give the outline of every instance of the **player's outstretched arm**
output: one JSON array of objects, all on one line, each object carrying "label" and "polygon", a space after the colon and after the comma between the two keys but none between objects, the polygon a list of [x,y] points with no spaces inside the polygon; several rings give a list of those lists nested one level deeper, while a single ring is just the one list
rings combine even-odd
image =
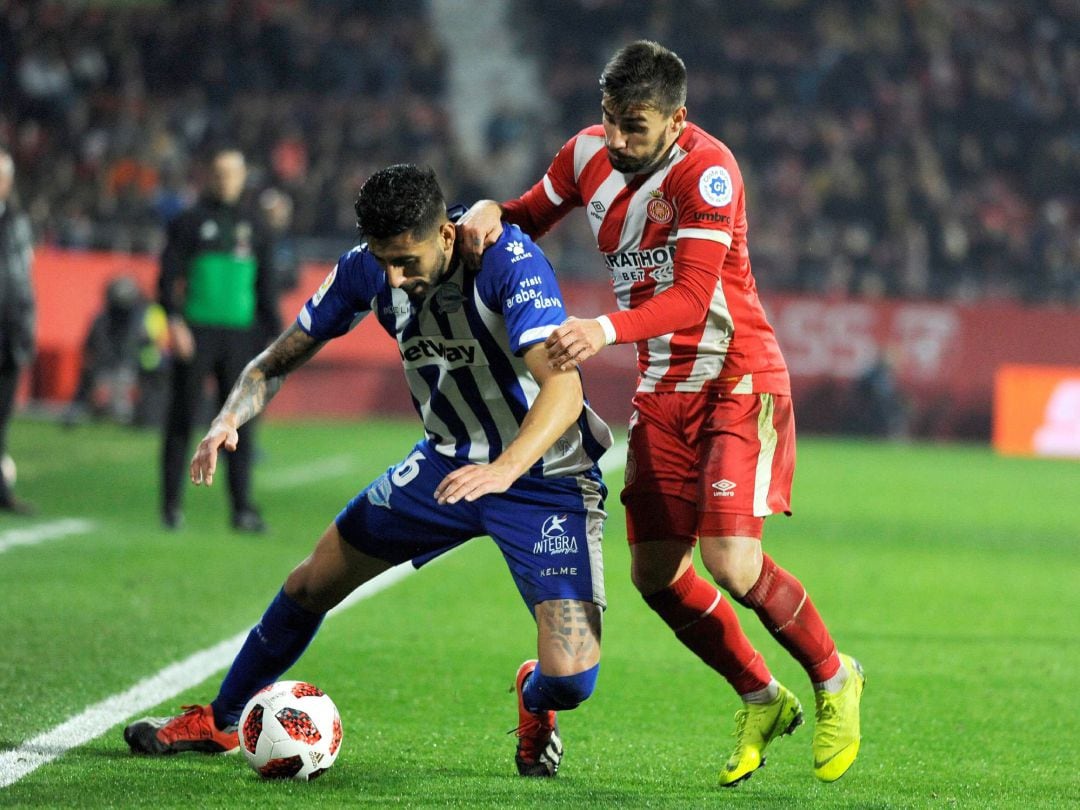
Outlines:
[{"label": "player's outstretched arm", "polygon": [[467,263],[475,267],[480,265],[483,250],[496,242],[502,233],[502,209],[498,202],[491,200],[480,200],[472,205],[456,224],[457,233],[461,252]]},{"label": "player's outstretched arm", "polygon": [[584,403],[580,377],[576,370],[566,371],[552,369],[548,363],[546,350],[542,344],[533,344],[524,354],[526,366],[540,385],[540,392],[526,416],[516,437],[492,463],[463,466],[444,478],[434,492],[439,504],[452,504],[460,500],[473,501],[486,494],[505,491],[542,456],[580,415]]},{"label": "player's outstretched arm", "polygon": [[190,477],[194,484],[212,485],[220,449],[235,450],[238,442],[238,428],[259,414],[280,388],[286,376],[316,354],[325,342],[316,340],[304,332],[294,323],[269,346],[248,364],[234,385],[222,409],[214,419],[208,432],[198,446],[190,464]]},{"label": "player's outstretched arm", "polygon": [[598,319],[581,319],[570,317],[548,337],[545,343],[549,364],[554,368],[565,370],[573,369],[608,345],[608,340],[603,327]]}]

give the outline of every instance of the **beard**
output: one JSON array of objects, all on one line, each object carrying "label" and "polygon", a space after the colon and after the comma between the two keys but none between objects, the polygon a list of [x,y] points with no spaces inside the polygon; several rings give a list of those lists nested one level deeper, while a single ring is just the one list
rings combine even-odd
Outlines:
[{"label": "beard", "polygon": [[419,304],[424,301],[430,288],[428,283],[424,281],[416,281],[409,285],[402,285],[402,288],[414,303]]},{"label": "beard", "polygon": [[449,262],[449,257],[443,253],[438,264],[432,273],[428,278],[418,278],[407,284],[402,284],[402,288],[414,303],[419,304],[424,301],[431,289],[438,284],[445,275]]},{"label": "beard", "polygon": [[667,146],[664,135],[661,135],[649,153],[641,157],[634,157],[613,152],[608,148],[607,155],[611,166],[617,171],[624,174],[643,174],[652,171],[659,163],[667,150]]}]

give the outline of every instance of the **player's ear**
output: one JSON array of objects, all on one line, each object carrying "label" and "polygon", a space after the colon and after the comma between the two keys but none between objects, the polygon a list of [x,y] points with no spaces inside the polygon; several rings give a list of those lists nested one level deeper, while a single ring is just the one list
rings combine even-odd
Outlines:
[{"label": "player's ear", "polygon": [[450,250],[454,245],[456,237],[456,228],[454,224],[447,219],[440,227],[440,236],[443,241],[443,246],[445,250]]},{"label": "player's ear", "polygon": [[674,131],[678,131],[686,121],[687,117],[687,109],[684,105],[675,110],[672,116],[670,125]]}]

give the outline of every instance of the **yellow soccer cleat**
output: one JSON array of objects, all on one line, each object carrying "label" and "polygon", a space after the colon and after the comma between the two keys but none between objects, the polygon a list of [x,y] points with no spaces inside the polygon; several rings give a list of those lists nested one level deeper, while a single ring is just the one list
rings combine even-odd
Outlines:
[{"label": "yellow soccer cleat", "polygon": [[764,751],[773,740],[793,732],[803,721],[802,707],[794,693],[780,685],[778,695],[772,702],[765,704],[746,704],[736,714],[736,746],[720,773],[720,782],[723,787],[732,787],[749,778],[756,769],[765,765]]},{"label": "yellow soccer cleat", "polygon": [[865,677],[860,663],[846,654],[840,654],[840,659],[850,675],[839,692],[833,693],[818,690],[815,694],[816,710],[816,724],[812,743],[815,776],[825,782],[833,782],[845,774],[857,757],[860,746],[860,702],[865,683]]}]

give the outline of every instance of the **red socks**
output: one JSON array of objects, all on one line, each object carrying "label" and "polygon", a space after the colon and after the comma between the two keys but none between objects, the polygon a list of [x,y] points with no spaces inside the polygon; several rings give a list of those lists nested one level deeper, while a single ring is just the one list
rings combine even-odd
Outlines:
[{"label": "red socks", "polygon": [[755,611],[765,626],[779,642],[806,669],[813,683],[821,683],[836,675],[840,665],[836,647],[824,623],[801,583],[790,573],[776,565],[767,554],[763,554],[762,570],[758,580],[739,602]]},{"label": "red socks", "polygon": [[713,585],[698,575],[694,567],[690,566],[680,578],[666,589],[645,597],[645,601],[671,627],[678,639],[708,665],[722,675],[740,695],[763,689],[771,682],[771,675],[761,656],[753,647],[741,628],[734,610]]}]

